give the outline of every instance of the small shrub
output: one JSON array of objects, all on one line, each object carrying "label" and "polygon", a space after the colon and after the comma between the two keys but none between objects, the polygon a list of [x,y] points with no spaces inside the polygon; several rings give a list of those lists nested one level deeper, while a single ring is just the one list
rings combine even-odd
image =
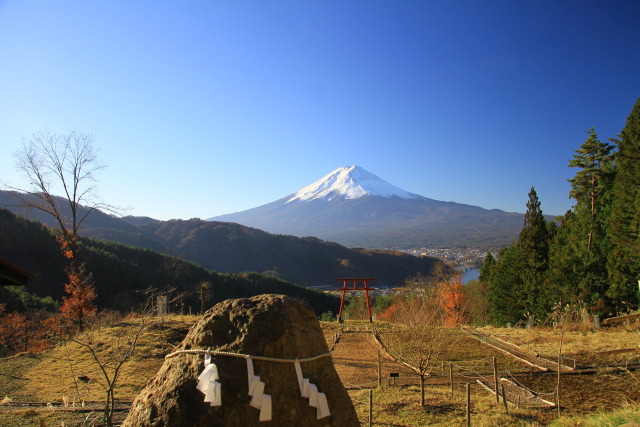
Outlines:
[{"label": "small shrub", "polygon": [[334,312],[328,311],[321,314],[320,320],[324,322],[331,322],[335,320]]}]

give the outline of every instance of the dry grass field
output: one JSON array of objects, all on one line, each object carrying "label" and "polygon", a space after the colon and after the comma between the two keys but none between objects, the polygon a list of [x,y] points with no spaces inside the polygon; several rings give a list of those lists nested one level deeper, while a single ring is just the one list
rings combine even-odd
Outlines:
[{"label": "dry grass field", "polygon": [[[563,357],[573,360],[580,366],[606,365],[624,363],[633,357],[640,355],[640,334],[638,328],[629,329],[620,326],[616,327],[603,328],[596,332],[589,330],[570,330],[565,332],[562,340],[563,348]],[[543,358],[556,359],[560,341],[560,332],[549,328],[535,328],[531,330],[519,328],[503,328],[483,327],[480,331],[497,337],[519,346],[521,350],[533,354],[540,354]],[[620,350],[636,350],[627,352],[620,352]]]},{"label": "dry grass field", "polygon": [[[373,423],[380,426],[463,425],[465,419],[464,382],[472,383],[472,425],[535,425],[617,425],[635,419],[640,398],[640,377],[637,372],[611,368],[638,357],[636,352],[617,352],[617,350],[636,348],[640,342],[639,330],[607,329],[596,332],[571,331],[564,334],[563,353],[581,366],[593,366],[588,375],[563,375],[561,397],[564,417],[558,420],[555,410],[510,406],[506,414],[502,402],[496,404],[495,397],[475,383],[475,378],[463,376],[464,369],[490,373],[492,357],[496,358],[501,373],[508,371],[518,374],[518,379],[529,388],[541,392],[554,391],[556,384],[555,373],[547,374],[541,373],[505,354],[482,343],[459,329],[451,329],[446,332],[455,335],[455,345],[442,352],[434,362],[433,373],[427,385],[425,407],[420,406],[418,379],[408,368],[397,365],[381,351],[381,388],[378,384],[377,354],[380,348],[371,333],[371,324],[350,322],[335,347],[333,357],[336,368],[351,396],[361,420],[366,424],[369,414],[368,389],[373,388]],[[0,400],[6,397],[4,405],[0,406],[0,425],[9,427],[26,425],[69,426],[81,425],[87,417],[95,426],[101,422],[101,403],[105,397],[103,377],[98,365],[87,348],[73,342],[67,342],[39,355],[25,354],[0,360]],[[166,319],[147,328],[141,336],[136,353],[124,364],[121,378],[116,389],[116,399],[130,403],[162,364],[165,356],[181,341],[196,318],[185,316]],[[524,351],[554,359],[559,337],[554,330],[537,330],[482,328],[483,333],[493,335],[517,345]],[[91,345],[102,362],[114,356],[118,343],[127,344],[140,326],[135,319],[80,336],[76,340]],[[321,323],[329,347],[342,327],[337,322]],[[449,362],[460,369],[453,399],[446,371]],[[390,372],[400,373],[395,385],[388,386]],[[382,336],[393,332],[383,324],[378,323]],[[85,401],[87,412],[79,413],[80,401]],[[16,406],[20,402],[31,402],[39,406]],[[603,411],[618,410],[614,415],[602,415]],[[126,406],[116,419],[123,419],[126,414]],[[114,365],[106,362],[107,371]],[[5,405],[11,399],[14,405]]]}]

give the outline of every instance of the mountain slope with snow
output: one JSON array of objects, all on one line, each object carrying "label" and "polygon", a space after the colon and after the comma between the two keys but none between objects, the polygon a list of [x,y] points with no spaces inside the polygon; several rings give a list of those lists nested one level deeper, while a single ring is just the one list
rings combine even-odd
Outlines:
[{"label": "mountain slope with snow", "polygon": [[398,197],[404,199],[408,199],[421,198],[421,196],[411,193],[392,185],[373,174],[358,166],[345,166],[337,169],[319,180],[295,193],[286,203],[288,203],[298,200],[303,201],[307,201],[319,199],[330,201],[338,199],[355,199],[366,196],[391,197]]},{"label": "mountain slope with snow", "polygon": [[455,247],[459,246],[492,247],[508,245],[516,238],[523,224],[523,214],[509,213],[499,210],[489,210],[470,205],[434,200],[398,188],[358,166],[348,166],[339,168],[317,181],[292,194],[268,204],[244,211],[210,218],[210,220],[232,222],[261,229],[273,233],[300,236],[312,236],[354,247],[380,248],[391,247]]}]

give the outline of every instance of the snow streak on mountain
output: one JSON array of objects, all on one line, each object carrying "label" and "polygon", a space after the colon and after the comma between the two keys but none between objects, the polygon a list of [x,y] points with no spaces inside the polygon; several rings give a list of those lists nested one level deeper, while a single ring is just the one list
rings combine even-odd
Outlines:
[{"label": "snow streak on mountain", "polygon": [[319,180],[295,193],[286,203],[288,203],[298,200],[303,201],[307,201],[319,199],[330,201],[341,199],[356,199],[364,196],[397,197],[405,199],[423,198],[416,194],[408,192],[390,184],[373,174],[358,166],[345,166],[337,169]]}]

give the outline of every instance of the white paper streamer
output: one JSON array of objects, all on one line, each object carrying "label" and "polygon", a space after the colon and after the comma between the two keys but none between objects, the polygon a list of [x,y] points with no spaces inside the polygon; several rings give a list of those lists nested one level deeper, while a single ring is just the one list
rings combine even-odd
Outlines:
[{"label": "white paper streamer", "polygon": [[318,393],[317,386],[314,384],[310,383],[309,386],[309,405],[316,408],[318,407]]},{"label": "white paper streamer", "polygon": [[301,395],[304,397],[303,390],[303,381],[304,381],[300,364],[297,360],[294,363],[295,370]]},{"label": "white paper streamer", "polygon": [[330,414],[326,397],[327,396],[323,393],[318,393],[317,419],[320,419],[329,416]]},{"label": "white paper streamer", "polygon": [[206,393],[208,386],[210,380],[214,380],[214,381],[219,379],[218,374],[217,366],[212,363],[208,365],[198,377],[199,383],[198,381],[197,389],[204,393]]},{"label": "white paper streamer", "polygon": [[210,380],[205,395],[204,402],[210,403],[210,406],[221,406],[221,384],[214,380]]},{"label": "white paper streamer", "polygon": [[261,409],[262,402],[264,391],[265,383],[261,381],[258,381],[253,389],[252,400],[251,398],[250,406],[251,406],[257,409]]},{"label": "white paper streamer", "polygon": [[[255,373],[252,358],[246,355],[247,369],[248,395],[252,397],[250,406],[260,410],[259,421],[270,421],[272,418],[272,400],[271,395],[264,393],[265,385]],[[204,402],[210,403],[211,406],[220,406],[222,403],[221,392],[221,385],[218,381],[219,377],[217,366],[211,362],[211,354],[206,352],[204,362],[205,369],[198,377],[197,389],[205,395]],[[309,379],[303,377],[302,370],[299,362],[296,358],[294,365],[298,384],[301,396],[308,399],[310,406],[317,409],[317,419],[321,419],[330,415],[327,399],[325,394],[318,391],[317,386],[309,381]]]},{"label": "white paper streamer", "polygon": [[248,377],[248,384],[249,390],[251,387],[252,380],[254,376],[254,370],[252,358],[248,357],[246,358]]},{"label": "white paper streamer", "polygon": [[248,395],[250,396],[254,396],[257,387],[260,383],[265,384],[260,381],[260,377],[258,376],[253,376],[249,388]]},{"label": "white paper streamer", "polygon": [[272,416],[272,403],[271,396],[267,394],[263,394],[261,404],[260,412],[259,417],[259,421],[270,421]]},{"label": "white paper streamer", "polygon": [[302,370],[299,362],[296,360],[294,364],[297,379],[301,394],[301,396],[309,399],[309,406],[317,408],[317,419],[321,419],[330,415],[330,413],[325,393],[319,393],[316,384],[310,383],[308,378],[303,378]]},{"label": "white paper streamer", "polygon": [[205,368],[198,378],[199,381],[196,388],[205,395],[204,402],[210,403],[211,406],[221,406],[221,384],[217,381],[219,378],[217,366],[213,363],[212,364],[210,355],[205,355]]}]

